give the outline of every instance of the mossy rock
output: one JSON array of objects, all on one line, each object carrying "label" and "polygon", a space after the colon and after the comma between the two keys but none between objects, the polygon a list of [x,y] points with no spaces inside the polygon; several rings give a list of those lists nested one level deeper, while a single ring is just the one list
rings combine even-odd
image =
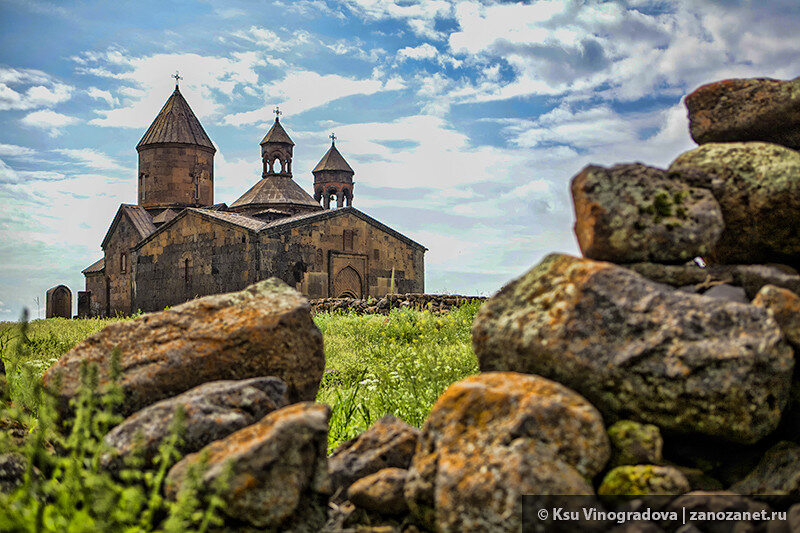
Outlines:
[{"label": "mossy rock", "polygon": [[616,423],[608,429],[608,433],[612,448],[612,457],[610,467],[614,467],[626,465],[651,464],[660,464],[662,460],[663,439],[657,426],[650,424],[644,424],[628,420],[624,420]]},{"label": "mossy rock", "polygon": [[686,477],[676,468],[667,466],[647,465],[627,465],[615,468],[606,475],[597,491],[598,495],[610,501],[626,500],[633,497],[667,495],[677,496],[692,490],[690,484]]}]

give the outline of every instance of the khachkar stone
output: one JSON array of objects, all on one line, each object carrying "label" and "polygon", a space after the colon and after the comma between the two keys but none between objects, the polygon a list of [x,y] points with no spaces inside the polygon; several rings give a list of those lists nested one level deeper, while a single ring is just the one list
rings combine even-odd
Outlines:
[{"label": "khachkar stone", "polygon": [[571,387],[597,406],[609,424],[624,418],[654,424],[671,433],[701,434],[747,444],[755,443],[776,429],[789,399],[794,356],[776,322],[765,310],[755,306],[684,293],[650,281],[632,271],[612,264],[553,253],[524,275],[506,285],[480,308],[472,329],[474,349],[482,371],[508,370],[542,375]]},{"label": "khachkar stone", "polygon": [[572,180],[571,191],[576,215],[575,232],[583,255],[593,259],[623,263],[640,262],[683,263],[697,256],[705,256],[713,249],[723,229],[724,225],[719,205],[710,192],[701,188],[691,187],[679,181],[668,179],[666,171],[635,163],[619,165],[608,168],[591,165],[586,167]]},{"label": "khachkar stone", "polygon": [[685,102],[688,112],[692,138],[699,144],[714,142],[762,141],[778,144],[795,149],[800,148],[800,78],[788,81],[763,78],[747,79],[730,79],[716,82],[702,86],[686,97]]}]

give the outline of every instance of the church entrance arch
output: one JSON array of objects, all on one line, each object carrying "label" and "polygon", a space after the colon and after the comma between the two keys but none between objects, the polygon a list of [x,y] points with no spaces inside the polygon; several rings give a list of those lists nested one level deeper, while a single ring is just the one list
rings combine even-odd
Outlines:
[{"label": "church entrance arch", "polygon": [[361,299],[369,297],[366,278],[367,266],[367,257],[363,254],[330,251],[329,253],[328,276],[329,283],[328,292],[328,297],[345,297]]},{"label": "church entrance arch", "polygon": [[355,269],[351,266],[347,266],[339,271],[334,278],[334,297],[362,298],[362,284],[361,277]]}]

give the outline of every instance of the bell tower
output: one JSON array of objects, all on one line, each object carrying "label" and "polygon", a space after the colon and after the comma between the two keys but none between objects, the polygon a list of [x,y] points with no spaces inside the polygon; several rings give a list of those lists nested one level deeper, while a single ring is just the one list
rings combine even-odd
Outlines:
[{"label": "bell tower", "polygon": [[330,137],[332,141],[331,147],[313,170],[315,200],[322,201],[324,209],[332,209],[331,203],[334,199],[338,208],[352,205],[354,184],[353,180],[354,172],[335,146],[336,135],[332,133]]},{"label": "bell tower", "polygon": [[214,204],[213,160],[216,149],[179,89],[178,82],[181,78],[177,73],[173,76],[176,81],[175,89],[137,146],[139,175],[138,184],[138,204],[146,209],[157,208],[199,206],[206,206]]},{"label": "bell tower", "polygon": [[263,168],[262,177],[265,178],[269,176],[283,176],[291,179],[292,175],[291,169],[294,144],[278,120],[282,112],[277,107],[273,110],[276,116],[274,124],[260,143],[262,156]]}]

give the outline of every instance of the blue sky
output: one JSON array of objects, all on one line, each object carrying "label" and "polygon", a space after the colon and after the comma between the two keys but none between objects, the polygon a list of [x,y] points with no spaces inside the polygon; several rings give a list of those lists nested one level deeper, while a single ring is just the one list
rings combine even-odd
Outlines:
[{"label": "blue sky", "polygon": [[259,143],[273,118],[271,110],[279,104],[283,122],[295,142],[294,179],[311,191],[311,170],[327,149],[330,131],[337,133],[337,145],[356,172],[355,206],[427,246],[426,290],[488,295],[553,250],[577,254],[568,182],[584,165],[639,161],[662,167],[691,146],[682,97],[701,84],[723,78],[760,76],[793,78],[800,74],[800,42],[796,37],[800,8],[797,0],[617,0],[545,0],[525,2],[342,0],[131,2],[0,1],[0,319],[16,319],[25,306],[35,315],[47,288],[64,282],[76,293],[84,284],[80,271],[101,256],[100,243],[120,202],[136,202],[136,144],[171,92],[176,68],[184,78],[180,88],[218,149],[215,161],[216,200],[230,203],[261,177]]}]

